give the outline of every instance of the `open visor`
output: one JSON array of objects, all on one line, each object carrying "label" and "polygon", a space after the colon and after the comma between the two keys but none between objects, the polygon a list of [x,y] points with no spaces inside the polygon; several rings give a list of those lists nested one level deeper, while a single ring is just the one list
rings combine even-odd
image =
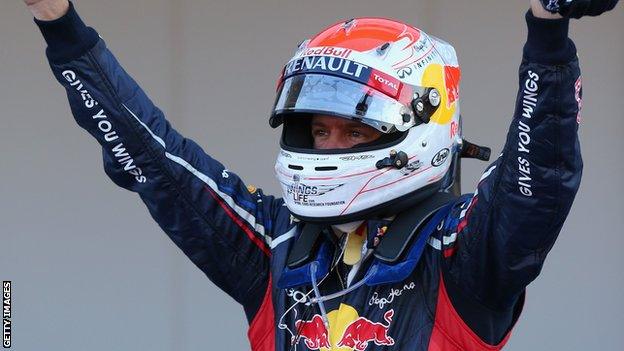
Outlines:
[{"label": "open visor", "polygon": [[396,131],[404,131],[415,125],[419,119],[415,117],[410,104],[413,95],[423,89],[402,84],[397,81],[395,91],[397,96],[405,96],[406,99],[395,99],[384,93],[366,84],[332,75],[322,74],[297,74],[284,79],[277,96],[270,122],[272,127],[278,127],[283,121],[283,115],[293,113],[313,113],[333,115],[357,120],[367,124],[384,133],[390,133]]}]

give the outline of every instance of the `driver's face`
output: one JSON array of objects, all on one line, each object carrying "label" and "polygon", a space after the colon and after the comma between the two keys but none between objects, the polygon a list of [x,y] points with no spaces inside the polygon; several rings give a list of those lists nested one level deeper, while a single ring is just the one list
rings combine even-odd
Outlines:
[{"label": "driver's face", "polygon": [[381,132],[370,126],[359,122],[337,117],[326,115],[315,114],[312,118],[311,125],[311,131],[315,149],[342,149],[351,148],[356,145],[373,141],[381,136]]}]

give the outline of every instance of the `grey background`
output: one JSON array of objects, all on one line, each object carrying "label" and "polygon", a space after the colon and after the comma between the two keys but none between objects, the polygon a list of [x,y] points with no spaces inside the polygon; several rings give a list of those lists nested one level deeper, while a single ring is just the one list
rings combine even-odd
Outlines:
[{"label": "grey background", "polygon": [[[115,187],[102,170],[99,146],[73,123],[63,90],[52,78],[43,53],[44,43],[21,1],[2,1],[0,9],[0,279],[14,281],[14,350],[248,350],[243,311],[195,268],[155,225],[137,195]],[[321,1],[77,0],[77,8],[87,23],[97,28],[119,59],[164,111],[178,130],[202,144],[207,151],[252,184],[262,185],[267,192],[279,192],[272,173],[278,134],[266,125],[278,73],[298,42],[340,19],[371,15],[404,20],[455,45],[463,68],[462,95],[465,135],[500,151],[512,111],[517,87],[517,68],[526,31],[523,18],[528,1],[377,0]],[[621,3],[618,10],[600,19],[583,20],[572,27],[584,73],[584,120],[581,130],[585,167],[583,183],[569,218],[538,279],[529,287],[526,307],[507,350],[624,350],[623,245],[622,159],[624,122],[624,13]],[[471,192],[485,163],[464,162],[463,189]]]}]

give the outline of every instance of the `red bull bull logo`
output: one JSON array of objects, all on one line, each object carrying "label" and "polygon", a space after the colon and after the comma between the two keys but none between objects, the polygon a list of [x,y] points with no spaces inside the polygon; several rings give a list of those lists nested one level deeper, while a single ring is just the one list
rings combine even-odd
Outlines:
[{"label": "red bull bull logo", "polygon": [[364,317],[360,317],[348,326],[337,346],[342,347],[348,347],[358,351],[364,351],[368,346],[370,342],[374,342],[377,345],[394,345],[394,340],[388,336],[388,332],[394,312],[393,310],[389,310],[384,314],[384,318],[387,324],[373,322]]},{"label": "red bull bull logo", "polygon": [[[380,346],[390,346],[395,344],[394,339],[387,334],[390,327],[395,310],[389,310],[383,316],[386,323],[374,322],[364,317],[359,317],[346,324],[340,325],[340,317],[335,315],[336,311],[329,312],[331,334],[326,327],[320,315],[314,315],[310,321],[297,320],[294,325],[300,336],[293,342],[298,343],[301,339],[310,350],[320,350],[324,351],[333,350],[339,350],[362,351],[366,350],[370,343]],[[333,343],[331,336],[334,336]],[[337,342],[336,337],[340,337]]]},{"label": "red bull bull logo", "polygon": [[330,348],[329,335],[328,331],[323,321],[321,316],[317,314],[309,321],[298,320],[294,323],[299,336],[295,342],[296,343],[303,339],[307,347],[311,350],[319,350],[322,348]]},{"label": "red bull bull logo", "polygon": [[459,99],[459,87],[461,72],[459,67],[449,66],[444,66],[444,78],[448,97],[447,102],[447,107],[451,106],[453,103]]}]

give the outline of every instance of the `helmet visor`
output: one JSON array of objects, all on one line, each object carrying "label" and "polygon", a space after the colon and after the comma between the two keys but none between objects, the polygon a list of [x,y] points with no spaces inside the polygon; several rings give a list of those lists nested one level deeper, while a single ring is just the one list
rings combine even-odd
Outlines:
[{"label": "helmet visor", "polygon": [[281,121],[281,115],[293,113],[306,113],[325,114],[354,119],[367,124],[384,133],[407,130],[415,124],[414,114],[411,107],[369,86],[356,81],[326,74],[299,74],[284,79],[277,96],[272,115],[272,125],[277,126]]}]

